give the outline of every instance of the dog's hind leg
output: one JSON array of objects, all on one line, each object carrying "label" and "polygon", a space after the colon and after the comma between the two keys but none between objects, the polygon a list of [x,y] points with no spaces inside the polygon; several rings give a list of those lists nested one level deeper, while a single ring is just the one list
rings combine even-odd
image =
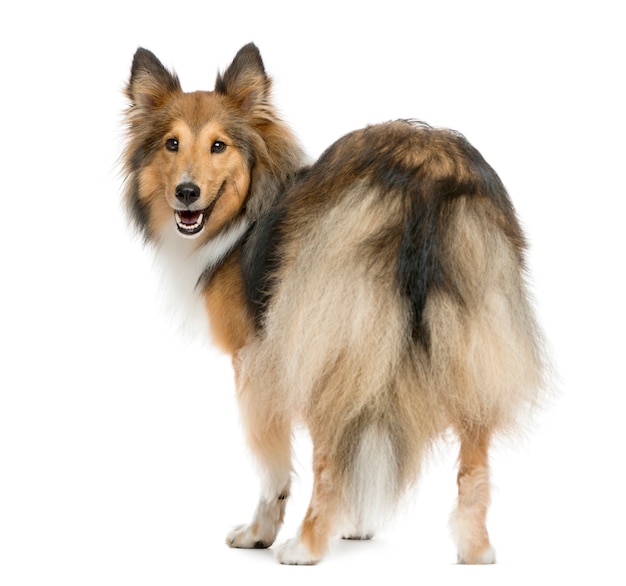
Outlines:
[{"label": "dog's hind leg", "polygon": [[282,545],[277,552],[277,558],[280,563],[292,565],[313,565],[321,559],[326,550],[337,523],[337,519],[340,506],[340,498],[339,483],[336,470],[331,466],[329,458],[324,455],[314,453],[314,481],[312,498],[304,520],[298,531],[297,535]]},{"label": "dog's hind leg", "polygon": [[489,564],[495,562],[495,552],[490,543],[486,525],[486,519],[490,498],[490,486],[488,464],[488,451],[491,434],[489,430],[482,427],[478,429],[465,428],[459,431],[461,443],[459,461],[458,482],[458,505],[451,518],[451,527],[457,543],[459,563],[476,564]]}]

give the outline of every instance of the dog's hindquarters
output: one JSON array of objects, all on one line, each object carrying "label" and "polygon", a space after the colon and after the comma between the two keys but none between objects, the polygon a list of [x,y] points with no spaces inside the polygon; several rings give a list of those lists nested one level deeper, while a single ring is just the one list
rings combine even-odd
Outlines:
[{"label": "dog's hindquarters", "polygon": [[[245,379],[256,388],[245,395],[256,399],[257,408],[275,410],[283,418],[302,419],[310,431],[314,447],[315,484],[312,500],[298,537],[280,550],[279,559],[286,563],[312,563],[321,557],[332,534],[340,529],[346,538],[367,538],[387,519],[407,484],[415,480],[423,452],[435,435],[443,429],[443,419],[432,403],[433,399],[425,383],[424,360],[414,356],[417,350],[411,338],[408,302],[396,282],[398,219],[402,219],[401,201],[391,202],[391,207],[381,200],[380,190],[357,182],[318,220],[296,235],[289,230],[282,244],[283,257],[269,305],[263,317],[263,332],[240,353]],[[380,247],[384,239],[395,244]]]},{"label": "dog's hindquarters", "polygon": [[259,314],[260,333],[241,352],[243,369],[254,389],[246,393],[265,416],[254,421],[305,421],[314,444],[314,487],[311,503],[298,535],[279,550],[279,559],[285,563],[313,563],[321,557],[333,532],[341,528],[347,537],[367,538],[417,476],[423,454],[433,439],[447,427],[452,427],[461,439],[458,507],[454,517],[460,560],[482,564],[494,560],[484,521],[489,500],[488,450],[493,433],[511,428],[521,407],[532,404],[541,380],[540,342],[526,295],[523,277],[523,238],[504,188],[486,162],[458,135],[398,123],[366,130],[344,138],[321,158],[284,205],[277,227],[275,260]]}]

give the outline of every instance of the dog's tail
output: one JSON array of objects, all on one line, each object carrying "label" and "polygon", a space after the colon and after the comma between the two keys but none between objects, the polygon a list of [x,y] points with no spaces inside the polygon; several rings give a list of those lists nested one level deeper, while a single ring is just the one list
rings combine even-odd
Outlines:
[{"label": "dog's tail", "polygon": [[431,399],[428,393],[415,392],[410,380],[400,377],[391,383],[393,387],[388,393],[378,396],[378,401],[371,403],[343,430],[341,444],[345,451],[340,459],[344,464],[342,479],[345,517],[340,527],[343,537],[363,539],[371,537],[392,518],[408,488],[417,481],[424,456],[432,446],[432,440],[445,427],[445,423],[430,403]]},{"label": "dog's tail", "polygon": [[372,425],[363,431],[357,443],[349,471],[344,478],[344,498],[346,503],[345,514],[341,524],[341,536],[348,539],[370,539],[385,524],[393,511],[394,496],[398,490],[398,468],[391,439],[388,433]]}]

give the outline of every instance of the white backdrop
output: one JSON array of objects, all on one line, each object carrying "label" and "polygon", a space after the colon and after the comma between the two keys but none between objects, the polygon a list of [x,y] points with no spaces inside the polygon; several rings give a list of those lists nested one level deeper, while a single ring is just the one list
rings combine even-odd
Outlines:
[{"label": "white backdrop", "polygon": [[[617,2],[452,2],[314,3],[238,1],[72,3],[61,1],[2,6],[0,15],[2,132],[0,191],[4,208],[0,239],[0,584],[194,584],[244,583],[309,584],[383,580],[398,583],[565,583],[574,577],[604,585],[624,580],[624,392],[624,206],[625,116],[623,16]],[[200,341],[185,339],[164,313],[147,252],[128,230],[120,204],[123,89],[135,48],[145,45],[179,73],[185,90],[212,89],[216,72],[228,64],[240,45],[255,40],[275,83],[276,102],[313,157],[343,133],[371,122],[409,116],[462,131],[499,173],[512,196],[531,243],[530,265],[540,316],[554,348],[560,391],[521,445],[503,445],[493,457],[495,486],[489,524],[500,564],[487,568],[457,567],[446,525],[455,494],[455,445],[443,446],[428,468],[413,504],[378,538],[368,543],[333,542],[328,558],[315,568],[279,567],[270,551],[230,551],[223,542],[230,525],[249,520],[256,500],[257,480],[241,438],[228,359]],[[310,485],[307,437],[300,436],[298,479],[279,541],[291,535],[305,511]]]}]

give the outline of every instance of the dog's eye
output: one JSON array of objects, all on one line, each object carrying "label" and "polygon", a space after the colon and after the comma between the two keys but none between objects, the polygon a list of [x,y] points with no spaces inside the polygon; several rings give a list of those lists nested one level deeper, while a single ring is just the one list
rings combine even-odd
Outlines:
[{"label": "dog's eye", "polygon": [[220,141],[215,141],[211,146],[211,152],[214,153],[223,153],[226,149],[227,145],[224,142]]},{"label": "dog's eye", "polygon": [[179,143],[177,139],[175,138],[170,138],[165,142],[165,146],[167,150],[174,152],[178,151]]}]

